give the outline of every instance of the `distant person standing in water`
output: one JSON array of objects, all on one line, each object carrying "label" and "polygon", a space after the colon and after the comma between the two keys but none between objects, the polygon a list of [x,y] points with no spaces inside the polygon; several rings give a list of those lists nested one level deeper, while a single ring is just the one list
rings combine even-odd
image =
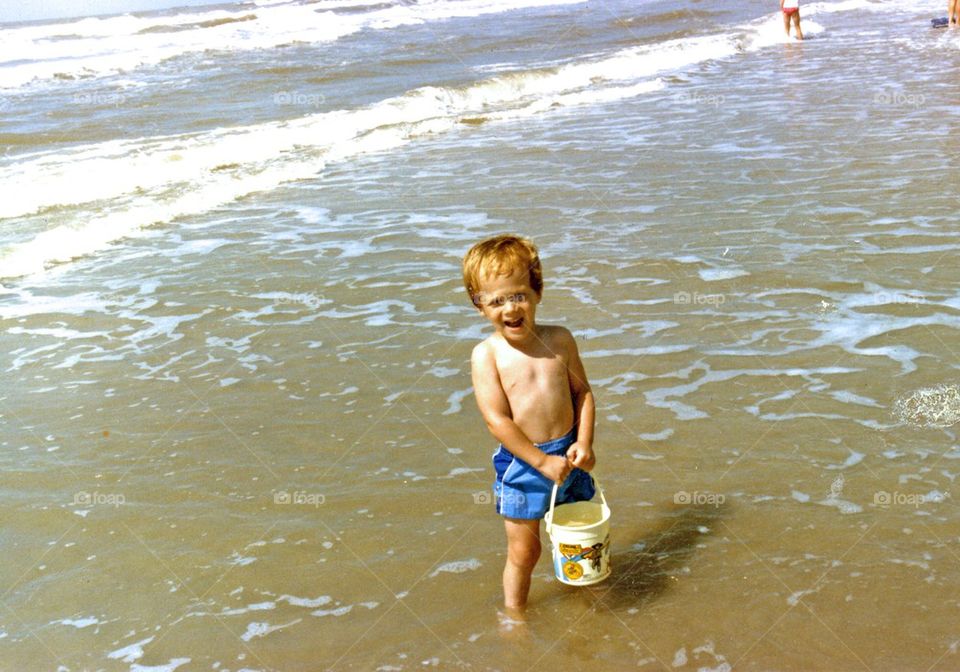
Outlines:
[{"label": "distant person standing in water", "polygon": [[[803,40],[803,36],[800,24],[799,0],[780,0],[780,5],[783,16],[785,30],[788,37],[790,36],[790,24],[792,19],[796,34],[797,40]],[[958,0],[948,0],[954,4]]]}]

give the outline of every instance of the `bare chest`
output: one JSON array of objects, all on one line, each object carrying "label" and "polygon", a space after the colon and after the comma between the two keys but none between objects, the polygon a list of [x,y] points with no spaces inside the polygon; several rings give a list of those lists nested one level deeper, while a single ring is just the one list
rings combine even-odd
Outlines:
[{"label": "bare chest", "polygon": [[508,397],[535,392],[542,394],[567,392],[569,386],[567,364],[558,354],[540,357],[521,357],[504,355],[498,358],[498,367],[502,386]]}]

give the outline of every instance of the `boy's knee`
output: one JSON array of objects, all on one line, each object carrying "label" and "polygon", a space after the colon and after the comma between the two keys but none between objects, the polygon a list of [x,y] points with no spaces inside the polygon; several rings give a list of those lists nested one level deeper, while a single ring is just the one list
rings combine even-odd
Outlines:
[{"label": "boy's knee", "polygon": [[532,539],[520,544],[512,544],[508,549],[508,558],[511,563],[519,567],[532,570],[536,566],[541,554],[541,545],[538,539]]}]

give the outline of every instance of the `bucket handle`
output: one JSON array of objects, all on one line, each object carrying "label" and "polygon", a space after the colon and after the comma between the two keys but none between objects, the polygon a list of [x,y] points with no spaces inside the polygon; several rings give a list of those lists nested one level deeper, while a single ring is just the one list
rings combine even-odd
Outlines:
[{"label": "bucket handle", "polygon": [[[547,535],[552,535],[552,531],[556,498],[558,491],[559,485],[554,481],[551,498],[549,512],[549,522],[546,526]],[[602,505],[608,507],[603,490],[602,489],[597,478],[591,474],[590,475],[594,486],[601,499]]]}]

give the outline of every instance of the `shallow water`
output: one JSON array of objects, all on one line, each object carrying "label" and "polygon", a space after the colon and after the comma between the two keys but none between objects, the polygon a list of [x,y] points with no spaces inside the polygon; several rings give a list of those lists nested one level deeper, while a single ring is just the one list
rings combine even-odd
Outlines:
[{"label": "shallow water", "polygon": [[[240,67],[274,62],[273,45],[221,52],[189,52],[129,72],[18,85],[2,112],[33,108],[14,131],[36,141],[6,153],[2,244],[0,440],[3,562],[0,572],[0,669],[547,669],[578,662],[610,669],[949,669],[956,668],[959,547],[956,508],[960,282],[954,196],[947,181],[960,156],[943,135],[955,116],[960,87],[941,73],[960,52],[957,35],[925,28],[939,5],[853,2],[808,7],[805,44],[781,44],[774,13],[761,2],[706,16],[698,5],[560,5],[376,28],[292,47],[282,68],[257,85]],[[594,588],[559,585],[545,556],[537,569],[525,624],[499,613],[504,534],[489,499],[493,443],[475,409],[469,381],[469,349],[487,332],[459,286],[459,258],[474,241],[507,229],[531,235],[543,249],[546,286],[539,318],[573,330],[598,400],[597,469],[612,510],[613,576]],[[439,108],[381,106],[350,136],[324,137],[318,113],[371,106],[429,84],[446,100]],[[63,97],[108,90],[122,76],[135,83],[121,104],[53,111]],[[99,165],[107,177],[57,201],[58,170],[81,175]],[[332,88],[309,88],[310,59],[339,50]],[[215,83],[248,96],[196,105],[196,90]],[[279,92],[320,98],[266,108],[255,102]],[[498,72],[519,72],[516,90],[487,81]],[[30,174],[48,189],[23,189]],[[99,163],[68,160],[76,150]]]}]

